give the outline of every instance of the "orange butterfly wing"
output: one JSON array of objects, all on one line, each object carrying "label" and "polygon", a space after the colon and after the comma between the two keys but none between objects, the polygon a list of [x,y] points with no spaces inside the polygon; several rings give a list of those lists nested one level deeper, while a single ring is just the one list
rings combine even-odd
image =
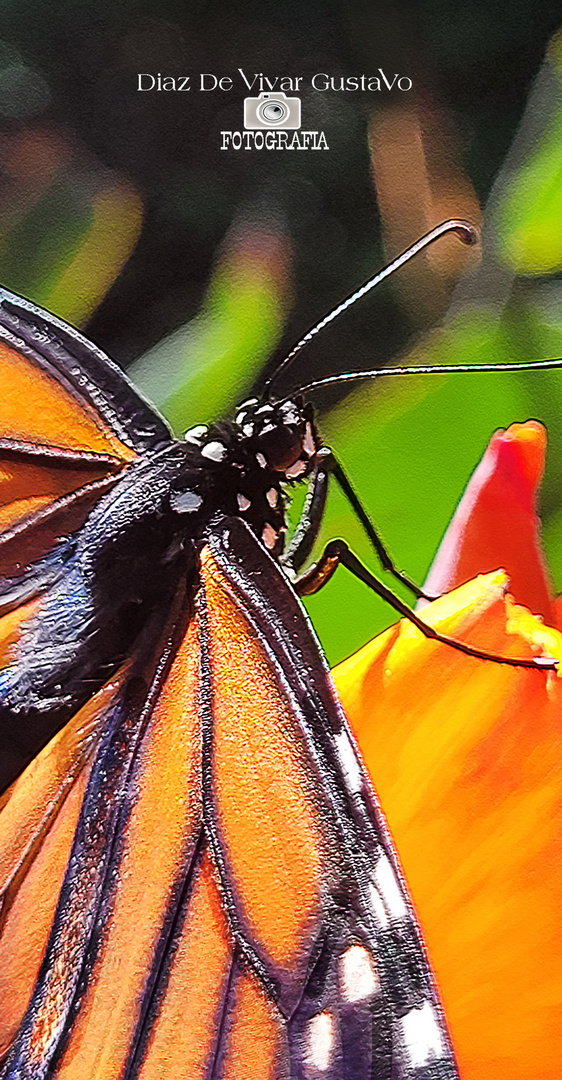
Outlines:
[{"label": "orange butterfly wing", "polygon": [[[27,520],[41,520],[64,497],[100,479],[136,457],[135,450],[117,435],[72,374],[72,365],[63,363],[38,317],[34,326],[30,321],[32,308],[24,309],[25,320],[20,316],[21,302],[14,299],[15,314],[3,306],[0,322],[4,340],[0,340],[0,434],[0,534],[6,534]],[[3,536],[4,550],[7,538]]]},{"label": "orange butterfly wing", "polygon": [[[287,605],[269,648],[260,631],[260,609],[264,596],[253,590],[270,561],[241,523],[230,521],[203,552],[196,612],[185,630],[180,631],[182,596],[160,647],[162,658],[150,678],[146,659],[134,659],[126,691],[106,689],[110,697],[88,736],[88,788],[75,797],[83,799],[66,874],[48,940],[41,922],[45,950],[42,968],[2,1076],[96,1080],[219,1077],[250,1080],[301,1077],[383,1077],[392,1057],[399,1077],[454,1077],[454,1066],[410,911],[382,824],[367,803],[369,792],[325,675],[317,661],[310,671],[315,647],[297,603],[276,568],[275,590]],[[429,1034],[421,1051],[409,1045],[406,1019],[424,1021]],[[255,575],[239,584],[237,573],[247,562],[247,545],[254,549]],[[348,782],[328,760],[330,749],[347,758]],[[300,686],[286,682],[290,657],[303,666]],[[414,1070],[416,1051],[432,1071]],[[57,814],[77,814],[70,797]],[[356,800],[356,824],[343,821]],[[18,888],[25,891],[31,870],[25,871]],[[11,909],[18,905],[18,889],[12,886]],[[25,948],[15,932],[15,950]],[[298,629],[297,655],[291,644]],[[410,958],[400,966],[400,950]]]},{"label": "orange butterfly wing", "polygon": [[[166,427],[140,397],[111,361],[75,330],[26,301],[0,290],[0,537],[0,561],[5,555],[12,532],[26,522],[35,525],[52,515],[57,504],[68,505],[69,495],[96,484],[136,459],[140,451],[170,437]],[[86,489],[82,499],[81,521],[93,505]],[[75,510],[70,526],[75,529],[80,518]]]},{"label": "orange butterfly wing", "polygon": [[16,1034],[32,993],[51,927],[61,887],[100,728],[99,719],[118,690],[121,679],[116,679],[100,691],[52,741],[4,796],[0,817],[0,893],[2,900],[0,923],[0,1055],[4,1055]]}]

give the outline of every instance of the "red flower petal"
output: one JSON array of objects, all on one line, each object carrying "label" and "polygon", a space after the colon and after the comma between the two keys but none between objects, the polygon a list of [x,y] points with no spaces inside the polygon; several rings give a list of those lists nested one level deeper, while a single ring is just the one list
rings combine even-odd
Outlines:
[{"label": "red flower petal", "polygon": [[509,575],[510,589],[517,601],[543,616],[550,625],[556,625],[548,578],[540,543],[540,528],[536,510],[536,493],[543,473],[546,444],[546,431],[540,423],[532,420],[522,424],[512,424],[507,431],[495,432],[480,463],[472,476],[435,557],[426,582],[427,592],[441,594],[481,573],[504,567]]}]

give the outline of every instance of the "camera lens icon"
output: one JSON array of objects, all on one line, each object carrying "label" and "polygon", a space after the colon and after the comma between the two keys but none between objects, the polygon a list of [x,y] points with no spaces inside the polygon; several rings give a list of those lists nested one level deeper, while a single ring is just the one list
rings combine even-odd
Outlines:
[{"label": "camera lens icon", "polygon": [[244,125],[246,129],[299,129],[301,122],[301,102],[299,98],[290,98],[281,92],[276,93],[262,93],[256,98],[246,98],[244,102]]},{"label": "camera lens icon", "polygon": [[289,110],[286,104],[277,100],[271,100],[260,103],[256,111],[257,117],[265,125],[276,125],[282,123],[289,115]]}]

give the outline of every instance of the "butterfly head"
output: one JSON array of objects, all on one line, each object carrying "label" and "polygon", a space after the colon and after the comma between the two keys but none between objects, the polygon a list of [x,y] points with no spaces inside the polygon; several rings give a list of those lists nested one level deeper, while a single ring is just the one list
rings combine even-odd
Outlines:
[{"label": "butterfly head", "polygon": [[275,558],[282,553],[286,528],[284,485],[303,479],[313,471],[317,453],[321,445],[314,423],[313,407],[297,396],[273,403],[250,399],[239,407],[234,422],[220,422],[209,427],[202,425],[189,430],[184,436],[185,462],[180,464],[171,502],[174,511],[190,518],[195,526],[196,521],[203,527],[219,511],[241,516]]},{"label": "butterfly head", "polygon": [[257,399],[251,399],[242,404],[237,413],[235,422],[240,432],[241,439],[248,444],[255,455],[264,462],[264,466],[279,475],[279,479],[288,481],[300,479],[310,472],[313,460],[321,444],[314,422],[313,409],[310,404],[304,404],[301,397],[280,402],[261,402]]}]

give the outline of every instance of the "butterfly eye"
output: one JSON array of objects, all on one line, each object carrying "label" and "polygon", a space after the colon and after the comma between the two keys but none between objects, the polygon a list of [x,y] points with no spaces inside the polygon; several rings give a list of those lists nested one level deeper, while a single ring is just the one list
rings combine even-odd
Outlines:
[{"label": "butterfly eye", "polygon": [[303,436],[300,428],[280,424],[270,426],[261,432],[256,441],[258,450],[265,458],[270,468],[277,472],[282,473],[297,461],[302,452]]}]

